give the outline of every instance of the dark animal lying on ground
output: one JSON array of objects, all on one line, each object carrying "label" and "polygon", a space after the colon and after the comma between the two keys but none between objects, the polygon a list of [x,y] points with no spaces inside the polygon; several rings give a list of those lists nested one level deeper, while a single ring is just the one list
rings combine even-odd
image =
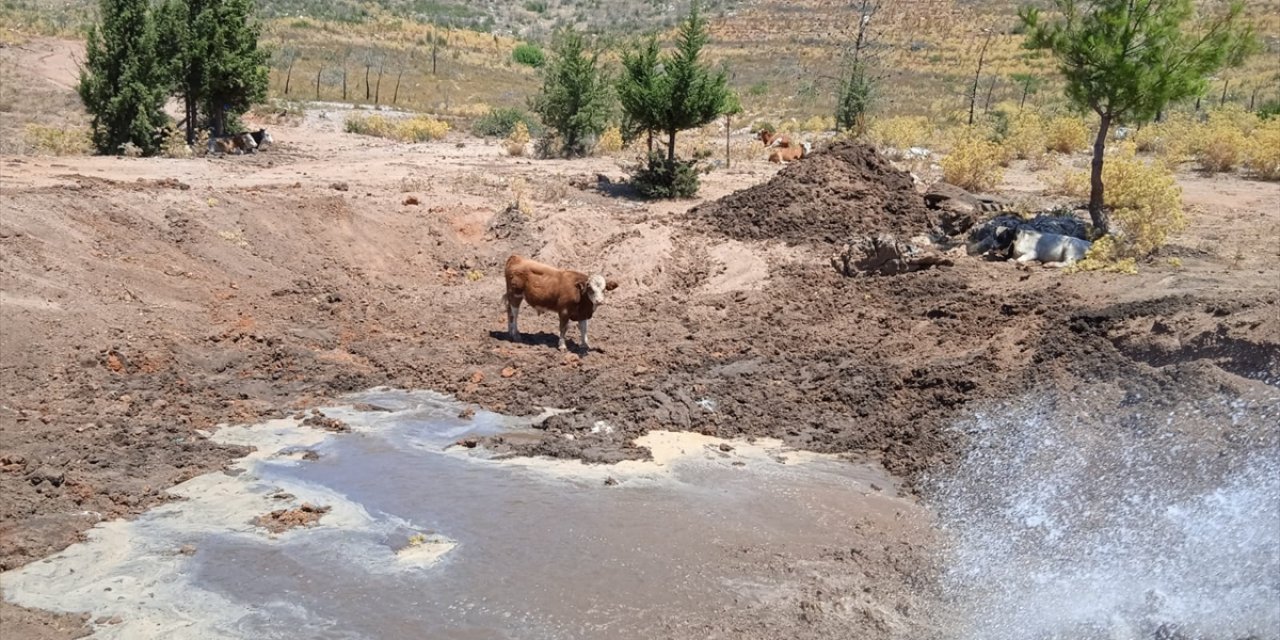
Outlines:
[{"label": "dark animal lying on ground", "polygon": [[508,311],[508,330],[512,340],[520,339],[517,324],[521,302],[525,301],[536,310],[556,312],[559,317],[559,350],[565,350],[568,321],[578,321],[584,351],[588,351],[587,325],[597,308],[604,303],[605,293],[619,286],[598,273],[590,275],[575,271],[558,269],[514,254],[508,258],[504,270],[506,289],[503,299]]}]

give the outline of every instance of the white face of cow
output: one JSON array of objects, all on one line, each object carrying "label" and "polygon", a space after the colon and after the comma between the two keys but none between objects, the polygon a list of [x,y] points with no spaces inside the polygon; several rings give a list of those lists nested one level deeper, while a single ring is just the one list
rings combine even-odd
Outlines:
[{"label": "white face of cow", "polygon": [[589,300],[596,306],[603,305],[606,288],[606,280],[603,275],[593,274],[588,279],[586,292]]}]

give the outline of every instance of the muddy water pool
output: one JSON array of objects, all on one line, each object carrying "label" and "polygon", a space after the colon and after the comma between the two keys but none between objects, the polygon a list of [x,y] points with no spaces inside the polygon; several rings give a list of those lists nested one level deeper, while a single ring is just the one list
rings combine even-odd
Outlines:
[{"label": "muddy water pool", "polygon": [[[161,506],[133,521],[102,523],[84,541],[53,557],[2,575],[5,597],[21,605],[57,610],[91,612],[98,637],[139,638],[649,638],[766,601],[772,577],[732,558],[747,549],[783,552],[817,546],[838,546],[870,522],[886,526],[921,508],[897,494],[896,483],[875,466],[786,449],[777,441],[729,442],[695,434],[653,432],[637,442],[651,449],[654,460],[603,466],[533,458],[502,458],[454,444],[461,438],[498,433],[533,434],[530,422],[488,413],[460,419],[461,406],[435,393],[376,390],[350,398],[352,404],[323,410],[351,427],[350,433],[328,433],[287,418],[249,427],[226,427],[211,435],[217,441],[255,446],[256,451],[227,471],[196,478],[172,490],[186,499]],[[316,524],[273,534],[251,523],[254,517],[305,503],[330,508]]]}]

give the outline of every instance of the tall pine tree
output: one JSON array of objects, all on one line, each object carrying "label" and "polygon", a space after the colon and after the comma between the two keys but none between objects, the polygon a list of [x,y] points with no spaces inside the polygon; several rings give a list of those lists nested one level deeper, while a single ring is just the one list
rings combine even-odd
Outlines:
[{"label": "tall pine tree", "polygon": [[654,83],[655,91],[654,102],[657,106],[657,120],[655,128],[665,133],[668,139],[667,162],[674,163],[676,159],[676,137],[678,132],[708,124],[723,114],[729,94],[726,74],[723,70],[713,74],[701,59],[701,51],[710,40],[696,0],[691,6],[689,16],[680,24],[675,51],[665,57],[661,74]]},{"label": "tall pine tree", "polygon": [[194,49],[202,55],[201,101],[215,135],[223,135],[227,130],[227,125],[257,102],[263,101],[266,97],[269,76],[267,52],[258,46],[261,27],[253,18],[253,0],[208,0],[208,5],[195,17],[196,35]]},{"label": "tall pine tree", "polygon": [[1203,94],[1209,76],[1224,67],[1238,65],[1256,46],[1252,26],[1245,21],[1243,2],[1233,1],[1221,16],[1194,26],[1196,11],[1191,0],[1053,0],[1058,15],[1046,17],[1033,7],[1023,9],[1019,14],[1029,33],[1027,48],[1048,50],[1056,57],[1066,82],[1066,96],[1079,108],[1095,112],[1100,121],[1093,149],[1089,211],[1096,231],[1106,233],[1110,224],[1104,205],[1103,171],[1105,146],[1109,128],[1116,123],[1140,124],[1154,118],[1167,104]]},{"label": "tall pine tree", "polygon": [[570,30],[563,30],[556,35],[551,59],[543,68],[544,85],[541,93],[530,100],[530,108],[540,116],[544,123],[561,137],[565,155],[582,155],[586,153],[585,139],[589,136],[598,135],[603,131],[608,118],[612,100],[609,76],[599,63],[600,51],[588,52],[583,36]]},{"label": "tall pine tree", "polygon": [[104,154],[122,153],[130,143],[148,156],[159,150],[160,142],[156,132],[167,121],[162,109],[167,92],[164,71],[157,59],[157,34],[149,10],[149,0],[100,0],[101,23],[90,29],[86,46],[86,62],[80,73],[78,92],[92,119],[92,141],[98,152]]}]

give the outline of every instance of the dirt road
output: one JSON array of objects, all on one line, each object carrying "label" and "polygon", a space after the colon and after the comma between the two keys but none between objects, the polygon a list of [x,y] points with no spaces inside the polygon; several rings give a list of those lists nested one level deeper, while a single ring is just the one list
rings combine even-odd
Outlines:
[{"label": "dirt road", "polygon": [[[629,440],[657,427],[725,436],[776,436],[802,448],[874,459],[907,480],[951,462],[963,443],[945,428],[954,418],[1028,391],[1102,385],[1116,390],[1113,410],[1156,398],[1214,392],[1257,393],[1280,380],[1280,279],[1275,240],[1280,230],[1280,185],[1183,176],[1194,224],[1136,275],[1077,274],[957,257],[954,266],[889,278],[845,279],[829,267],[830,242],[768,237],[732,238],[685,212],[698,202],[648,204],[628,199],[596,179],[624,174],[616,160],[537,161],[503,156],[499,145],[455,134],[441,143],[405,145],[341,133],[342,113],[315,110],[299,126],[275,129],[276,147],[251,157],[178,159],[0,157],[0,388],[0,570],[54,553],[101,519],[132,515],[165,500],[167,486],[222,466],[239,451],[212,445],[201,433],[217,424],[281,416],[347,392],[379,385],[440,390],[491,409],[525,415],[552,406],[578,410],[549,420],[544,441],[518,446],[524,452],[606,461],[647,455]],[[592,325],[592,353],[556,352],[554,317],[525,314],[526,344],[506,341],[500,263],[513,251],[583,270],[601,270],[622,284]],[[804,618],[805,609],[856,587],[837,580],[846,552],[832,550],[796,597],[754,622],[762,638],[779,629],[805,637],[878,628],[844,617]],[[777,170],[759,158],[704,177],[703,202],[764,181]],[[888,550],[856,560],[882,584],[905,584],[908,565],[927,573],[913,540],[892,541],[911,557],[897,561]],[[39,638],[74,633],[79,623],[5,608],[5,618]],[[1008,188],[1035,189],[1034,177],[1014,171]],[[590,433],[599,419],[617,427],[612,433]]]}]

